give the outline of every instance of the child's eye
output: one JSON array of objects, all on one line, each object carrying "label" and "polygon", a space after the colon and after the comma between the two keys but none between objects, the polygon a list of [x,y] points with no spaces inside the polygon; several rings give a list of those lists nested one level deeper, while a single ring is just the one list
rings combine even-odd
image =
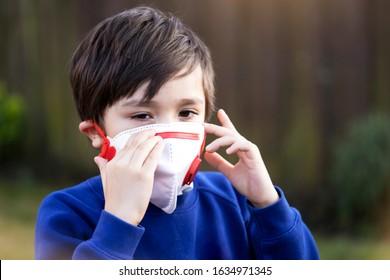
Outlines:
[{"label": "child's eye", "polygon": [[142,113],[138,114],[131,116],[131,118],[137,120],[141,121],[148,120],[152,118],[152,116],[146,113]]},{"label": "child's eye", "polygon": [[179,117],[186,118],[191,118],[198,113],[195,112],[190,110],[184,110],[179,113]]}]

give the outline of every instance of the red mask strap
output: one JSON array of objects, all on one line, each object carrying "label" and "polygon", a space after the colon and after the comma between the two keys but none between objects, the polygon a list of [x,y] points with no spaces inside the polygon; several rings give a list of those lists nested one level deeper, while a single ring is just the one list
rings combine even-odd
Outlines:
[{"label": "red mask strap", "polygon": [[101,151],[99,154],[99,156],[108,160],[109,161],[114,157],[116,153],[116,149],[114,147],[110,146],[110,142],[105,135],[105,134],[101,128],[94,122],[92,122],[92,124],[95,129],[102,138],[103,140]]},{"label": "red mask strap", "polygon": [[184,186],[185,184],[190,185],[199,169],[202,161],[201,159],[202,153],[203,153],[206,141],[206,132],[205,134],[201,148],[199,153],[195,158],[192,163],[189,169],[186,174],[182,184]]}]

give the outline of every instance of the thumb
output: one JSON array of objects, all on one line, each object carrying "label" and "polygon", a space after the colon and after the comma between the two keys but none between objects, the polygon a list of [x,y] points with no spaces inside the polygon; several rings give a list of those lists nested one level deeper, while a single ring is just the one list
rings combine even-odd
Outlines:
[{"label": "thumb", "polygon": [[229,174],[233,167],[233,165],[227,161],[221,156],[218,153],[214,152],[213,153],[205,152],[204,155],[205,160],[214,168],[221,172],[222,173],[226,176],[229,177]]},{"label": "thumb", "polygon": [[106,172],[107,160],[99,156],[95,156],[97,157],[94,157],[94,161],[98,167],[102,178],[102,181],[105,182]]}]

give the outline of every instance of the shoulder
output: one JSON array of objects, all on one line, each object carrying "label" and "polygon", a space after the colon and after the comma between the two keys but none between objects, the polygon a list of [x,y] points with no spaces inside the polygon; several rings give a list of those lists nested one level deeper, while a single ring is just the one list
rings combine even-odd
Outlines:
[{"label": "shoulder", "polygon": [[237,192],[231,183],[222,173],[216,172],[207,172],[203,171],[198,173],[194,179],[194,184],[199,194],[202,195],[212,196],[226,201],[235,204],[242,204],[246,202],[246,198]]},{"label": "shoulder", "polygon": [[221,173],[217,172],[205,171],[201,171],[199,172],[198,172],[194,179],[194,183],[200,188],[205,187],[217,191],[219,190],[221,186],[227,186],[231,185],[230,181]]},{"label": "shoulder", "polygon": [[90,205],[90,208],[104,203],[104,199],[101,180],[100,176],[96,176],[82,182],[76,185],[70,187],[55,191],[47,195],[42,202],[40,207],[41,209],[66,208],[77,208]]}]

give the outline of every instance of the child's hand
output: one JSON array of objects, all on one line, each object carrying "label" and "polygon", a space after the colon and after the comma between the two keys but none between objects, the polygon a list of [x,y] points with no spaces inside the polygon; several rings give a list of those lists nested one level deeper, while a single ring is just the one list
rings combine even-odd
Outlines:
[{"label": "child's hand", "polygon": [[[248,198],[249,201],[256,207],[264,207],[276,202],[279,198],[270,178],[257,146],[249,141],[239,134],[226,114],[223,110],[219,110],[217,116],[222,126],[206,123],[205,124],[206,133],[212,134],[219,137],[206,147],[205,159],[208,163],[226,176],[240,193]],[[226,154],[232,154],[236,153],[239,159],[237,163],[233,165],[227,161],[215,151],[222,147],[227,147]]]},{"label": "child's hand", "polygon": [[95,162],[98,166],[101,174],[103,185],[105,200],[105,210],[125,221],[134,225],[138,225],[142,219],[146,211],[151,196],[155,171],[160,157],[163,151],[164,143],[160,136],[155,136],[156,132],[153,130],[144,130],[131,137],[123,149],[109,162],[103,158],[99,157],[95,157]]}]

